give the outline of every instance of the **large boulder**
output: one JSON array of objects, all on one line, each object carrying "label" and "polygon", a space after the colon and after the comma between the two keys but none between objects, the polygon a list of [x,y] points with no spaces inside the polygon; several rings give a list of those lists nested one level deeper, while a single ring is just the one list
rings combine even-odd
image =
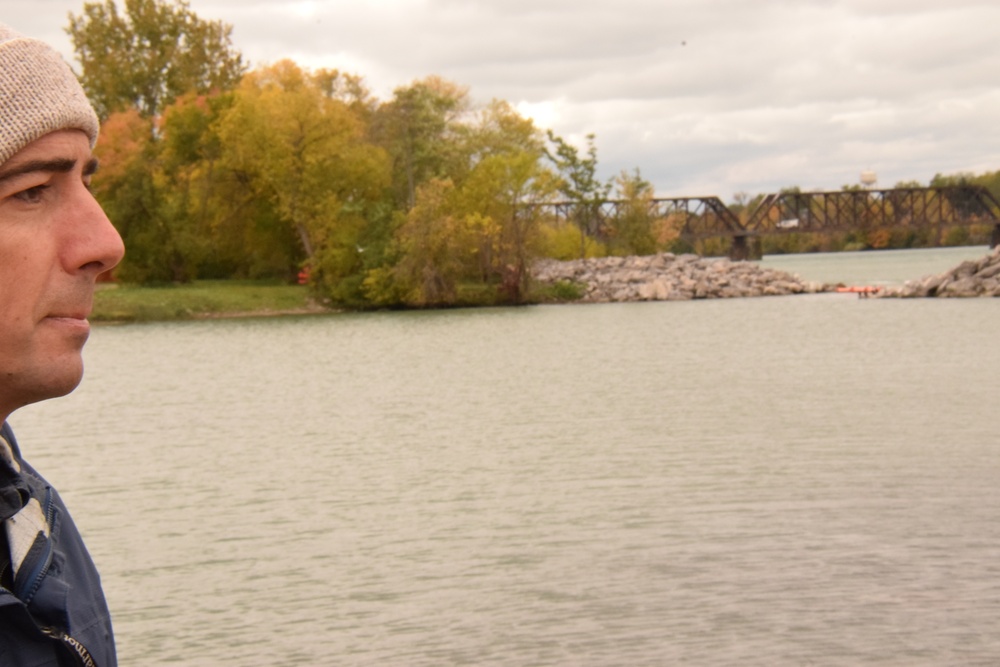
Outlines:
[{"label": "large boulder", "polygon": [[1000,296],[1000,246],[978,260],[969,260],[944,273],[906,282],[903,286],[889,288],[882,291],[878,296],[887,297],[918,298],[923,297],[959,297]]}]

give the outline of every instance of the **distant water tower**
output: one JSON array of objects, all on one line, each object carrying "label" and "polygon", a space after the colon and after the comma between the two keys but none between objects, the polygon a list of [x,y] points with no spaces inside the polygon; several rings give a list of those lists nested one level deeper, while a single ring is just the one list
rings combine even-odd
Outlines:
[{"label": "distant water tower", "polygon": [[872,170],[865,170],[861,172],[860,181],[863,186],[870,189],[877,183],[877,178],[876,173]]}]

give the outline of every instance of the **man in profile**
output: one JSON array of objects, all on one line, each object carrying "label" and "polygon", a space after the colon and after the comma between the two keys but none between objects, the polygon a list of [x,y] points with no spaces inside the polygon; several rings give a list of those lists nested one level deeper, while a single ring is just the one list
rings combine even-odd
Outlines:
[{"label": "man in profile", "polygon": [[[88,189],[96,164],[91,154],[100,124],[73,72],[52,48],[0,24],[0,423],[0,665],[92,665],[114,667],[117,663],[109,614],[96,569],[66,509],[55,490],[25,462],[6,420],[12,412],[27,404],[68,394],[80,383],[83,369],[81,353],[89,334],[89,317],[97,276],[115,266],[123,256],[123,242]],[[73,442],[61,443],[67,456],[75,455]]]}]

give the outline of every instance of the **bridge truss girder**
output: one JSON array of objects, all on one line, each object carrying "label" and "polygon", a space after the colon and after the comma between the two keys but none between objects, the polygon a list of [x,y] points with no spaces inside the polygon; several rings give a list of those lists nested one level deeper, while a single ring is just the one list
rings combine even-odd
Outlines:
[{"label": "bridge truss girder", "polygon": [[[943,187],[800,192],[789,192],[767,195],[750,214],[745,224],[716,196],[663,198],[649,199],[647,213],[651,220],[666,220],[687,241],[729,237],[732,243],[730,256],[736,260],[750,257],[749,241],[752,237],[797,233],[827,233],[905,229],[939,229],[956,226],[993,225],[991,246],[1000,245],[1000,204],[986,188],[973,184]],[[572,223],[596,238],[605,238],[613,220],[625,212],[631,203],[619,199],[591,203],[551,202],[531,205],[557,223]]]},{"label": "bridge truss girder", "polygon": [[827,192],[790,192],[768,195],[749,217],[744,232],[749,236],[810,232],[838,232],[901,229],[920,229],[983,224],[995,225],[1000,223],[997,213],[1000,203],[982,186],[961,185],[935,188],[900,188],[877,190],[851,190]]},{"label": "bridge truss girder", "polygon": [[[715,196],[699,197],[656,198],[648,201],[646,212],[652,220],[674,219],[681,236],[690,240],[739,235],[743,229],[738,217]],[[627,201],[617,200],[608,200],[594,203],[558,202],[534,204],[548,214],[558,223],[571,222],[598,237],[611,226],[611,221],[622,215],[631,204]]]}]

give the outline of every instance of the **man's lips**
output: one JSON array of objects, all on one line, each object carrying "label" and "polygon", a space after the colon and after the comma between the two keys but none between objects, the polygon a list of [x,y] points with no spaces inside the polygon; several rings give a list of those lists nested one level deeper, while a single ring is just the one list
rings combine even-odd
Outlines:
[{"label": "man's lips", "polygon": [[67,300],[63,303],[56,303],[48,305],[50,309],[44,316],[48,319],[87,320],[92,310],[92,306],[89,299],[74,299],[72,300]]},{"label": "man's lips", "polygon": [[56,311],[46,315],[46,319],[82,320],[87,320],[89,313],[89,309],[80,309],[76,310]]},{"label": "man's lips", "polygon": [[43,318],[43,322],[58,326],[84,331],[89,331],[89,321],[85,315],[74,313],[72,314],[51,314]]}]

